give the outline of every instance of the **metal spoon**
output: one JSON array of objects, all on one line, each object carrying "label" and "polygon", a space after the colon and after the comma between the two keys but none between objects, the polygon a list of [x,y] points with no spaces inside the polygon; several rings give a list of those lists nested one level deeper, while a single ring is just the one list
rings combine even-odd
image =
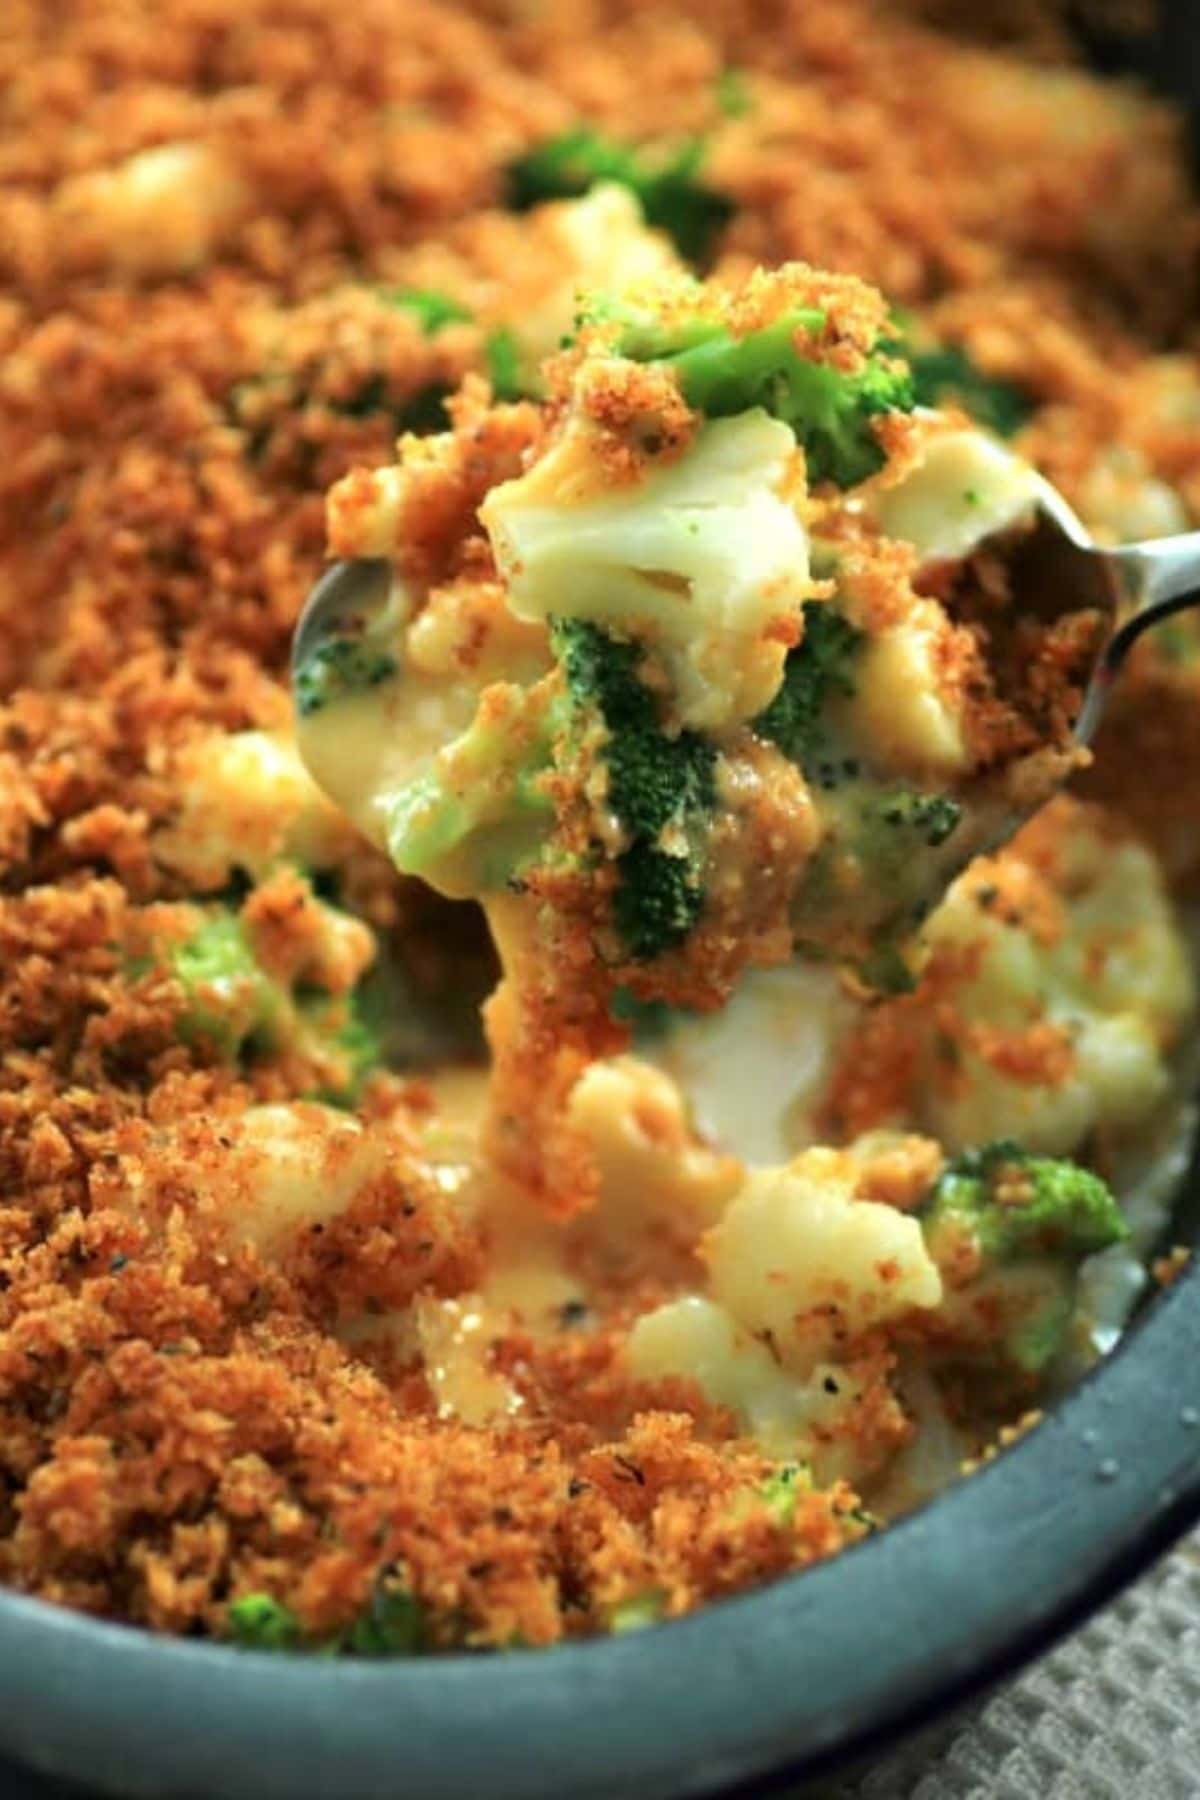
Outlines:
[{"label": "metal spoon", "polygon": [[1097,545],[1070,506],[1049,483],[1041,482],[1036,525],[1019,550],[1019,567],[1014,571],[1013,592],[1021,594],[1026,580],[1067,597],[1055,607],[1058,614],[1096,607],[1109,624],[1097,657],[1074,730],[1075,740],[1086,747],[1096,736],[1110,689],[1138,636],[1176,612],[1200,602],[1200,531],[1110,548]]}]

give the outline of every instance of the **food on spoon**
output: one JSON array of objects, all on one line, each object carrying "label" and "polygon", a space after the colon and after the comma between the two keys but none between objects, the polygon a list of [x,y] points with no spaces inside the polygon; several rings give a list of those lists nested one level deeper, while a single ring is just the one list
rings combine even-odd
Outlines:
[{"label": "food on spoon", "polygon": [[542,405],[497,405],[471,387],[452,406],[455,428],[443,437],[403,440],[397,466],[348,475],[329,497],[330,541],[336,554],[388,559],[394,572],[374,612],[309,645],[297,673],[299,746],[318,782],[406,873],[486,905],[515,986],[513,1025],[492,1019],[501,1060],[529,1065],[531,1039],[551,1032],[584,1055],[617,1042],[610,1003],[616,989],[701,1008],[721,1005],[743,967],[817,954],[855,962],[868,980],[897,980],[903,947],[963,862],[1051,792],[1074,764],[1070,730],[1103,623],[1086,611],[1043,619],[1009,589],[1004,545],[1035,513],[1041,478],[960,414],[915,411],[910,371],[895,351],[884,301],[859,282],[794,266],[731,288],[668,274],[609,296],[582,297],[574,341],[545,367]]}]

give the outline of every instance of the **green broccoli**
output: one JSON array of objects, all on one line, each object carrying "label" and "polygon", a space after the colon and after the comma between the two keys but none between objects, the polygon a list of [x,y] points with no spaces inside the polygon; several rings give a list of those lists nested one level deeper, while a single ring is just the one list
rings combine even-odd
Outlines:
[{"label": "green broccoli", "polygon": [[[834,756],[824,741],[805,770],[816,791],[826,833],[792,907],[792,921],[798,947],[809,956],[823,943],[856,965],[860,978],[875,991],[894,995],[912,990],[915,982],[902,947],[912,931],[929,914],[931,879],[939,872],[943,887],[955,872],[963,807],[949,795],[881,787],[863,775],[855,758]],[[839,934],[834,946],[828,941],[831,921]]]},{"label": "green broccoli", "polygon": [[797,1463],[783,1463],[763,1482],[759,1490],[759,1497],[766,1505],[773,1518],[781,1525],[787,1526],[793,1523],[799,1493],[811,1488],[811,1474],[804,1465]]},{"label": "green broccoli", "polygon": [[324,1077],[315,1097],[335,1105],[355,1105],[367,1077],[379,1066],[383,1055],[378,1037],[360,1016],[356,995],[333,995],[320,988],[302,985],[293,990],[264,971],[241,918],[227,907],[205,912],[192,936],[164,948],[165,965],[184,990],[184,1005],[177,1024],[181,1039],[190,1045],[206,1045],[228,1062],[244,1062],[291,1047],[314,1060]]},{"label": "green broccoli", "polygon": [[665,1595],[657,1589],[649,1589],[619,1602],[611,1608],[607,1616],[608,1630],[614,1635],[622,1635],[643,1629],[661,1622],[664,1617]]},{"label": "green broccoli", "polygon": [[239,1647],[264,1651],[290,1651],[302,1648],[302,1635],[299,1621],[291,1609],[265,1593],[253,1593],[231,1602],[226,1612],[230,1638]]},{"label": "green broccoli", "polygon": [[419,435],[426,435],[445,430],[449,422],[446,406],[451,390],[440,382],[433,382],[419,389],[402,402],[396,402],[383,376],[372,376],[350,396],[336,405],[335,410],[346,417],[365,418],[376,413],[389,413],[396,434],[409,432]]},{"label": "green broccoli", "polygon": [[207,1042],[226,1058],[236,1061],[255,1041],[271,1038],[287,1005],[281,986],[265,973],[258,961],[241,920],[233,913],[222,909],[206,916],[192,936],[170,948],[167,967],[184,989],[185,1005],[178,1026],[181,1038],[188,1044]]},{"label": "green broccoli", "polygon": [[848,697],[854,695],[853,662],[865,639],[832,604],[811,600],[804,605],[804,632],[800,644],[788,654],[781,686],[768,707],[754,722],[754,730],[775,744],[792,761],[810,772],[823,744],[822,719],[828,701],[835,696]]},{"label": "green broccoli", "polygon": [[507,176],[508,201],[515,210],[525,210],[544,201],[578,197],[600,182],[616,182],[630,189],[639,201],[648,223],[669,233],[684,259],[700,264],[707,259],[715,237],[734,213],[731,199],[699,179],[706,149],[702,139],[690,138],[669,153],[620,143],[586,126],[579,126],[534,147],[509,165]]},{"label": "green broccoli", "polygon": [[319,1045],[321,1060],[330,1064],[325,1081],[312,1097],[328,1105],[351,1108],[357,1104],[366,1081],[385,1063],[380,1033],[363,1017],[357,993],[336,999],[317,990],[297,994],[297,1007],[302,1022],[311,1032],[315,1046]]},{"label": "green broccoli", "polygon": [[435,764],[400,787],[389,798],[387,821],[389,854],[401,872],[424,879],[453,897],[498,890],[540,851],[553,825],[553,804],[544,784],[550,765],[554,717],[544,685],[531,689],[509,687],[506,706],[482,711],[452,745],[453,768]]},{"label": "green broccoli", "polygon": [[634,361],[664,364],[674,370],[688,405],[710,418],[731,417],[758,407],[790,427],[805,450],[810,480],[850,488],[881,469],[887,458],[872,425],[875,419],[891,411],[910,412],[915,404],[911,373],[890,342],[879,341],[860,370],[851,373],[805,356],[796,340],[815,337],[826,325],[826,314],[814,307],[793,307],[770,324],[736,339],[717,319],[698,316],[678,326],[667,325],[608,300],[591,301],[582,316],[584,322],[614,322],[620,327],[615,339],[616,352]]},{"label": "green broccoli", "polygon": [[499,402],[514,401],[530,396],[535,391],[531,381],[522,375],[520,348],[512,331],[501,326],[490,333],[485,344],[485,360],[494,398]]},{"label": "green broccoli", "polygon": [[945,1169],[918,1213],[929,1252],[942,1269],[949,1288],[942,1311],[967,1352],[995,1357],[1029,1376],[1043,1371],[1061,1350],[1072,1320],[1078,1265],[1087,1257],[1128,1238],[1128,1227],[1110,1190],[1097,1175],[1070,1162],[1030,1154],[1011,1141],[998,1141],[962,1154]]},{"label": "green broccoli", "polygon": [[398,663],[390,651],[372,644],[368,636],[333,636],[316,643],[294,675],[293,686],[296,709],[301,716],[311,716],[332,702],[379,685],[398,673]]},{"label": "green broccoli", "polygon": [[[498,327],[489,333],[484,344],[484,359],[495,399],[502,401],[513,401],[527,396],[530,391],[529,383],[522,376],[519,346],[512,331],[505,327]],[[470,322],[474,316],[470,309],[451,297],[434,290],[399,289],[383,291],[383,296],[392,305],[413,312],[427,337],[433,335],[446,324]],[[433,428],[440,428],[446,421],[444,402],[449,395],[444,388],[430,388],[420,398],[419,404],[436,408],[438,415]]]},{"label": "green broccoli", "polygon": [[610,1011],[612,1018],[630,1027],[636,1044],[653,1043],[662,1039],[670,1029],[674,1018],[681,1015],[663,1000],[642,1000],[625,987],[618,987],[613,993],[610,1002]]},{"label": "green broccoli", "polygon": [[[366,417],[377,412],[390,413],[397,433],[410,432],[423,435],[445,429],[449,421],[445,403],[452,391],[442,382],[431,382],[399,404],[394,398],[385,379],[377,374],[368,378],[361,387],[338,406],[337,410],[349,417]],[[439,291],[414,288],[380,288],[377,295],[387,305],[412,314],[426,337],[432,337],[447,324],[470,322],[471,311],[452,297]]]},{"label": "green broccoli", "polygon": [[469,322],[472,316],[470,310],[452,297],[435,290],[403,288],[379,290],[381,297],[390,305],[413,314],[425,335],[431,336],[447,324]]},{"label": "green broccoli", "polygon": [[935,407],[951,402],[958,404],[979,423],[1003,437],[1012,437],[1028,421],[1034,410],[1034,404],[1024,390],[1005,378],[985,375],[961,345],[942,344],[924,350],[910,349],[906,352],[912,371],[914,394],[918,404]]},{"label": "green broccoli", "polygon": [[[715,748],[697,733],[684,730],[672,736],[662,728],[653,694],[637,677],[642,652],[636,644],[616,639],[588,621],[557,621],[553,631],[554,650],[564,669],[573,718],[570,736],[578,740],[594,717],[604,728],[603,756],[608,776],[607,802],[632,843],[617,857],[618,883],[614,901],[614,923],[625,948],[633,959],[646,962],[683,941],[703,908],[702,839],[714,805]],[[662,838],[669,831],[674,841],[668,847]]]},{"label": "green broccoli", "polygon": [[351,1654],[368,1657],[408,1656],[420,1653],[426,1646],[426,1610],[395,1571],[386,1571],[376,1579],[365,1610],[342,1637],[340,1647]]},{"label": "green broccoli", "polygon": [[899,945],[893,941],[884,941],[858,963],[856,970],[859,980],[875,994],[891,999],[915,991],[918,984],[916,974]]},{"label": "green broccoli", "polygon": [[987,1261],[1008,1262],[1030,1255],[1054,1255],[1079,1260],[1127,1237],[1129,1231],[1109,1188],[1097,1175],[1069,1161],[1031,1155],[1013,1141],[1000,1140],[960,1154],[942,1174],[921,1213],[927,1233],[935,1233],[946,1224],[969,1234]]},{"label": "green broccoli", "polygon": [[272,1652],[306,1651],[320,1655],[344,1654],[374,1658],[407,1656],[421,1653],[427,1646],[425,1608],[392,1571],[379,1575],[363,1612],[346,1629],[328,1638],[306,1638],[296,1614],[287,1606],[265,1593],[253,1593],[231,1602],[226,1613],[229,1639],[241,1648]]}]

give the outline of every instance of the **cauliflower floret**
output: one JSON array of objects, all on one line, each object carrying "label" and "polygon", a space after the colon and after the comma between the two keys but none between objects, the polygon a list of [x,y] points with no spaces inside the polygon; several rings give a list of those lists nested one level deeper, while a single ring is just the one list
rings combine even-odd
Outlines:
[{"label": "cauliflower floret", "polygon": [[1047,486],[1029,463],[978,429],[933,431],[924,441],[918,462],[897,482],[889,480],[886,472],[876,480],[868,505],[884,534],[914,545],[920,566],[961,560],[988,537],[1006,529],[1031,512]]},{"label": "cauliflower floret", "polygon": [[578,420],[524,476],[495,488],[480,511],[517,615],[527,619],[582,618],[626,632],[657,648],[667,664],[681,724],[698,729],[717,729],[750,719],[764,709],[780,686],[789,625],[794,628],[810,586],[807,535],[788,494],[795,477],[796,441],[789,428],[757,409],[703,426],[683,456],[629,487],[606,487],[590,428]]},{"label": "cauliflower floret", "polygon": [[955,707],[938,687],[937,644],[948,633],[944,612],[931,602],[918,601],[901,624],[866,640],[856,666],[854,699],[846,706],[856,740],[865,743],[882,765],[908,776],[933,782],[964,773],[971,763],[962,729],[961,707]]},{"label": "cauliflower floret", "polygon": [[137,276],[179,275],[203,265],[249,210],[250,194],[246,184],[217,149],[203,143],[179,142],[140,151],[115,168],[73,176],[62,184],[55,196],[56,233],[66,259],[73,267],[102,262],[117,272]]},{"label": "cauliflower floret", "polygon": [[1129,445],[1106,446],[1082,482],[1077,495],[1079,511],[1089,528],[1101,541],[1115,543],[1150,540],[1188,531],[1189,522],[1186,509],[1177,491],[1153,475],[1142,453]]},{"label": "cauliflower floret", "polygon": [[[626,188],[614,183],[601,183],[581,199],[548,206],[535,215],[534,224],[544,220],[542,235],[561,256],[565,272],[559,285],[541,289],[533,306],[501,321],[511,331],[528,371],[534,375],[542,361],[554,353],[572,330],[580,292],[588,290],[618,290],[682,269],[667,237],[647,227],[637,200]],[[521,227],[528,232],[528,220]]]},{"label": "cauliflower floret", "polygon": [[174,818],[155,837],[154,848],[158,860],[204,894],[227,885],[235,869],[257,882],[281,861],[297,862],[305,869],[332,869],[354,845],[353,831],[310,776],[289,737],[273,731],[240,731],[196,739],[174,754],[170,771],[178,785],[178,807]]},{"label": "cauliflower floret", "polygon": [[[273,1258],[304,1228],[323,1224],[344,1212],[367,1183],[387,1171],[391,1151],[385,1135],[368,1132],[357,1119],[333,1108],[311,1102],[254,1106],[222,1127],[219,1150],[191,1151],[186,1127],[181,1136],[180,1151],[194,1186],[191,1208],[204,1207],[232,1243],[246,1243]],[[149,1211],[139,1171],[132,1164],[124,1179],[133,1210]]]},{"label": "cauliflower floret", "polygon": [[744,1174],[735,1158],[712,1151],[694,1136],[679,1089],[663,1072],[631,1056],[591,1064],[569,1096],[568,1120],[590,1146],[599,1169],[600,1187],[597,1205],[581,1221],[589,1239],[618,1251],[648,1229],[665,1229],[688,1244],[718,1217]]},{"label": "cauliflower floret", "polygon": [[765,1343],[734,1319],[726,1308],[702,1296],[688,1295],[653,1310],[638,1320],[627,1339],[626,1356],[634,1375],[648,1382],[678,1376],[695,1382],[709,1402],[727,1408],[768,1457],[804,1460],[820,1488],[842,1479],[858,1486],[870,1479],[908,1438],[910,1428],[903,1409],[889,1383],[887,1359],[874,1355],[845,1362],[818,1361],[801,1377],[780,1366]]},{"label": "cauliflower floret", "polygon": [[856,1336],[914,1309],[936,1307],[941,1297],[941,1281],[916,1221],[888,1205],[855,1198],[857,1170],[852,1160],[836,1151],[815,1148],[782,1169],[754,1172],[703,1243],[712,1294],[744,1327],[768,1339],[783,1364],[804,1375],[843,1338]]},{"label": "cauliflower floret", "polygon": [[950,1154],[1002,1137],[1045,1155],[1072,1156],[1101,1125],[1107,1146],[1115,1149],[1138,1136],[1178,1089],[1171,1056],[1195,1014],[1196,992],[1189,954],[1153,855],[1099,814],[1065,798],[1055,803],[1008,851],[975,866],[955,884],[922,933],[928,972],[916,993],[886,1005],[868,1005],[830,970],[761,972],[744,982],[725,1013],[713,1018],[676,1017],[650,1054],[672,1073],[712,1139],[754,1164],[778,1161],[836,1128],[853,1132],[876,1124],[932,1134]]},{"label": "cauliflower floret", "polygon": [[490,1367],[490,1354],[497,1335],[510,1321],[491,1310],[478,1293],[460,1297],[443,1299],[419,1296],[414,1307],[417,1337],[426,1379],[432,1391],[439,1419],[456,1419],[467,1425],[485,1427],[522,1410],[524,1402],[512,1384]]},{"label": "cauliflower floret", "polygon": [[697,1383],[709,1401],[733,1410],[770,1454],[789,1456],[806,1426],[813,1397],[811,1383],[801,1383],[780,1367],[762,1340],[738,1324],[726,1308],[699,1295],[688,1295],[653,1310],[637,1321],[627,1341],[627,1356],[638,1379],[653,1380],[684,1374]]},{"label": "cauliflower floret", "polygon": [[1134,1133],[1170,1095],[1174,1082],[1167,1055],[1195,1008],[1195,986],[1189,960],[1153,859],[1140,844],[1105,833],[1085,814],[1078,814],[1056,838],[1058,862],[1053,881],[1065,904],[1062,918],[1039,934],[991,905],[986,874],[972,873],[957,883],[926,929],[931,951],[965,959],[973,972],[955,990],[954,1009],[963,1026],[1018,1031],[1041,1023],[1060,1033],[1068,1051],[1057,1077],[1033,1080],[969,1040],[960,1047],[957,1079],[927,1085],[923,1121],[952,1151],[1005,1135],[1044,1155],[1069,1156],[1098,1125],[1111,1137]]}]

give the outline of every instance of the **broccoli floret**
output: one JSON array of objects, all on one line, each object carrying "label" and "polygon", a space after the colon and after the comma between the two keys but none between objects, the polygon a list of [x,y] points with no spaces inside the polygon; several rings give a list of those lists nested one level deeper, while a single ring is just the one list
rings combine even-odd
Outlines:
[{"label": "broccoli floret", "polygon": [[951,402],[957,403],[979,423],[1003,437],[1011,437],[1028,421],[1034,410],[1033,403],[1024,391],[1009,380],[984,374],[960,345],[944,344],[925,350],[911,350],[907,352],[912,372],[914,394],[918,404],[935,407]]},{"label": "broccoli floret", "polygon": [[[372,376],[337,409],[349,417],[365,417],[377,412],[390,412],[397,433],[408,432],[425,435],[445,429],[449,423],[446,403],[451,391],[443,382],[433,382],[419,390],[401,405],[395,403],[382,376]],[[472,316],[470,310],[451,297],[435,290],[402,288],[379,290],[380,298],[389,305],[412,314],[426,336],[433,336],[447,324],[469,322]]]},{"label": "broccoli floret", "polygon": [[798,1463],[786,1463],[781,1465],[760,1485],[759,1496],[778,1523],[786,1526],[793,1522],[799,1493],[811,1487],[811,1476],[806,1467]]},{"label": "broccoli floret", "polygon": [[508,328],[500,327],[490,333],[485,344],[485,359],[494,397],[497,401],[510,402],[529,396],[532,391],[529,382],[522,377],[520,348],[514,335]]},{"label": "broccoli floret", "polygon": [[856,973],[863,984],[877,995],[892,998],[915,991],[917,978],[899,945],[894,942],[883,942],[857,965]]},{"label": "broccoli floret", "polygon": [[619,884],[613,899],[613,920],[622,942],[634,961],[649,961],[682,943],[698,919],[703,908],[704,890],[698,881],[690,858],[677,856],[646,843],[635,843],[618,858]]},{"label": "broccoli floret", "polygon": [[616,1604],[608,1614],[608,1629],[614,1636],[644,1629],[662,1621],[665,1607],[665,1596],[657,1589],[650,1589]]},{"label": "broccoli floret", "polygon": [[612,1018],[631,1027],[635,1043],[644,1044],[656,1042],[665,1036],[677,1014],[675,1009],[662,1000],[643,1000],[624,987],[618,987],[613,993],[609,1004]]},{"label": "broccoli floret", "polygon": [[553,825],[553,803],[543,781],[550,767],[553,717],[542,690],[497,684],[490,690],[490,703],[433,766],[395,791],[388,806],[388,849],[400,872],[420,877],[454,898],[498,890],[539,852]]},{"label": "broccoli floret", "polygon": [[907,938],[929,913],[931,882],[945,887],[956,871],[963,807],[950,795],[881,787],[864,775],[855,758],[836,758],[823,741],[804,769],[821,799],[826,834],[792,908],[797,943],[808,954],[827,937],[831,920],[837,925],[839,952],[857,965],[860,978],[878,992],[895,994],[910,991],[915,981],[902,949]]},{"label": "broccoli floret", "polygon": [[419,1654],[426,1646],[426,1610],[395,1572],[388,1572],[378,1578],[364,1612],[342,1637],[340,1647],[352,1654],[369,1657],[393,1657]]},{"label": "broccoli floret", "polygon": [[[522,378],[520,351],[514,334],[507,327],[498,327],[489,333],[484,344],[484,357],[494,396],[498,401],[512,401],[525,397],[529,391],[528,383]],[[393,305],[413,313],[426,335],[431,336],[447,324],[470,322],[474,316],[470,309],[451,297],[434,290],[398,289],[384,291],[384,297]],[[444,404],[449,392],[439,387],[427,389],[414,405],[436,411],[437,416],[431,429],[440,429],[446,421]],[[408,429],[420,429],[415,424]]]},{"label": "broccoli floret", "polygon": [[186,999],[177,1026],[183,1042],[207,1047],[229,1062],[242,1062],[290,1048],[315,1062],[323,1078],[313,1097],[335,1105],[355,1105],[367,1078],[383,1061],[380,1039],[362,1017],[356,995],[333,995],[319,987],[300,985],[294,989],[268,974],[259,961],[241,918],[226,906],[207,913],[189,938],[166,946],[162,954],[168,971],[180,982]]},{"label": "broccoli floret", "polygon": [[583,317],[588,322],[618,322],[615,350],[631,360],[666,364],[674,370],[687,403],[710,419],[735,416],[757,407],[789,426],[805,450],[810,480],[850,488],[877,472],[887,459],[872,424],[877,417],[892,411],[910,412],[915,403],[911,373],[888,343],[880,342],[860,369],[848,372],[805,356],[796,341],[813,337],[825,327],[826,314],[814,307],[794,307],[766,326],[736,338],[718,320],[697,316],[678,325],[634,315],[617,303],[602,300],[590,304]]},{"label": "broccoli floret", "polygon": [[329,637],[315,646],[294,675],[294,695],[297,711],[302,716],[311,716],[332,702],[379,685],[398,673],[398,663],[390,652],[373,645],[367,637]]},{"label": "broccoli floret", "polygon": [[[573,714],[573,737],[585,732],[589,719],[598,716],[605,730],[603,754],[608,776],[607,803],[632,842],[617,858],[618,885],[614,900],[614,924],[628,952],[635,960],[648,961],[681,942],[698,919],[704,903],[701,838],[714,804],[715,749],[704,737],[687,729],[671,736],[661,726],[654,694],[638,679],[639,646],[613,637],[588,621],[557,621],[553,633],[554,649],[564,668]],[[668,847],[662,839],[669,830],[672,840]]]},{"label": "broccoli floret", "polygon": [[854,695],[853,662],[865,638],[829,603],[809,601],[804,604],[804,632],[800,644],[788,654],[781,685],[771,703],[754,723],[754,729],[780,749],[791,760],[809,772],[823,742],[821,723],[827,701],[836,696],[848,697]]},{"label": "broccoli floret", "polygon": [[400,405],[392,397],[387,383],[382,376],[372,376],[351,396],[337,405],[335,409],[346,417],[365,418],[376,413],[389,414],[397,434],[406,433],[425,435],[445,430],[450,422],[446,406],[451,390],[443,384],[435,382],[420,389]]},{"label": "broccoli floret", "polygon": [[262,970],[240,918],[224,909],[207,916],[189,939],[171,947],[167,967],[184,988],[185,1006],[177,1024],[182,1039],[188,1043],[207,1042],[232,1061],[240,1056],[255,1038],[271,1037],[286,1003],[282,988]]},{"label": "broccoli floret", "polygon": [[302,1635],[298,1619],[290,1609],[266,1593],[254,1593],[233,1601],[228,1607],[227,1620],[231,1640],[240,1647],[265,1651],[292,1651],[302,1647]]},{"label": "broccoli floret", "polygon": [[424,1607],[392,1573],[378,1578],[364,1611],[347,1629],[330,1638],[306,1639],[297,1616],[288,1607],[265,1593],[252,1594],[231,1602],[226,1614],[230,1640],[240,1647],[271,1652],[307,1651],[327,1655],[345,1654],[364,1657],[395,1657],[419,1654],[426,1648],[426,1616]]},{"label": "broccoli floret", "polygon": [[1014,1142],[1002,1140],[963,1153],[950,1164],[936,1184],[921,1215],[927,1232],[935,1233],[946,1223],[968,1233],[988,1261],[1005,1262],[1031,1255],[1052,1255],[1078,1260],[1126,1238],[1129,1230],[1109,1189],[1097,1175],[1069,1161],[1031,1155]]},{"label": "broccoli floret", "polygon": [[1085,1258],[1128,1238],[1128,1227],[1112,1194],[1101,1178],[1071,1162],[1033,1155],[1010,1141],[998,1141],[960,1155],[946,1168],[918,1213],[927,1244],[950,1289],[942,1309],[961,1335],[961,1349],[975,1356],[993,1357],[1028,1375],[1040,1373],[1060,1352],[1071,1324],[1078,1267]]},{"label": "broccoli floret", "polygon": [[507,181],[509,203],[519,211],[546,201],[578,197],[603,180],[619,183],[636,194],[648,223],[669,233],[684,259],[697,263],[705,262],[715,237],[735,211],[731,199],[699,179],[706,149],[703,140],[692,138],[667,154],[621,143],[582,125],[540,144],[509,165]]},{"label": "broccoli floret", "polygon": [[330,1106],[355,1107],[369,1078],[385,1061],[380,1034],[362,1015],[357,994],[335,998],[319,992],[298,995],[300,1017],[312,1030],[322,1055],[331,1065],[330,1076],[313,1097]]},{"label": "broccoli floret", "polygon": [[389,304],[413,314],[426,335],[433,335],[445,325],[460,322],[469,322],[472,316],[470,310],[452,297],[439,291],[413,288],[381,289],[381,295]]}]

